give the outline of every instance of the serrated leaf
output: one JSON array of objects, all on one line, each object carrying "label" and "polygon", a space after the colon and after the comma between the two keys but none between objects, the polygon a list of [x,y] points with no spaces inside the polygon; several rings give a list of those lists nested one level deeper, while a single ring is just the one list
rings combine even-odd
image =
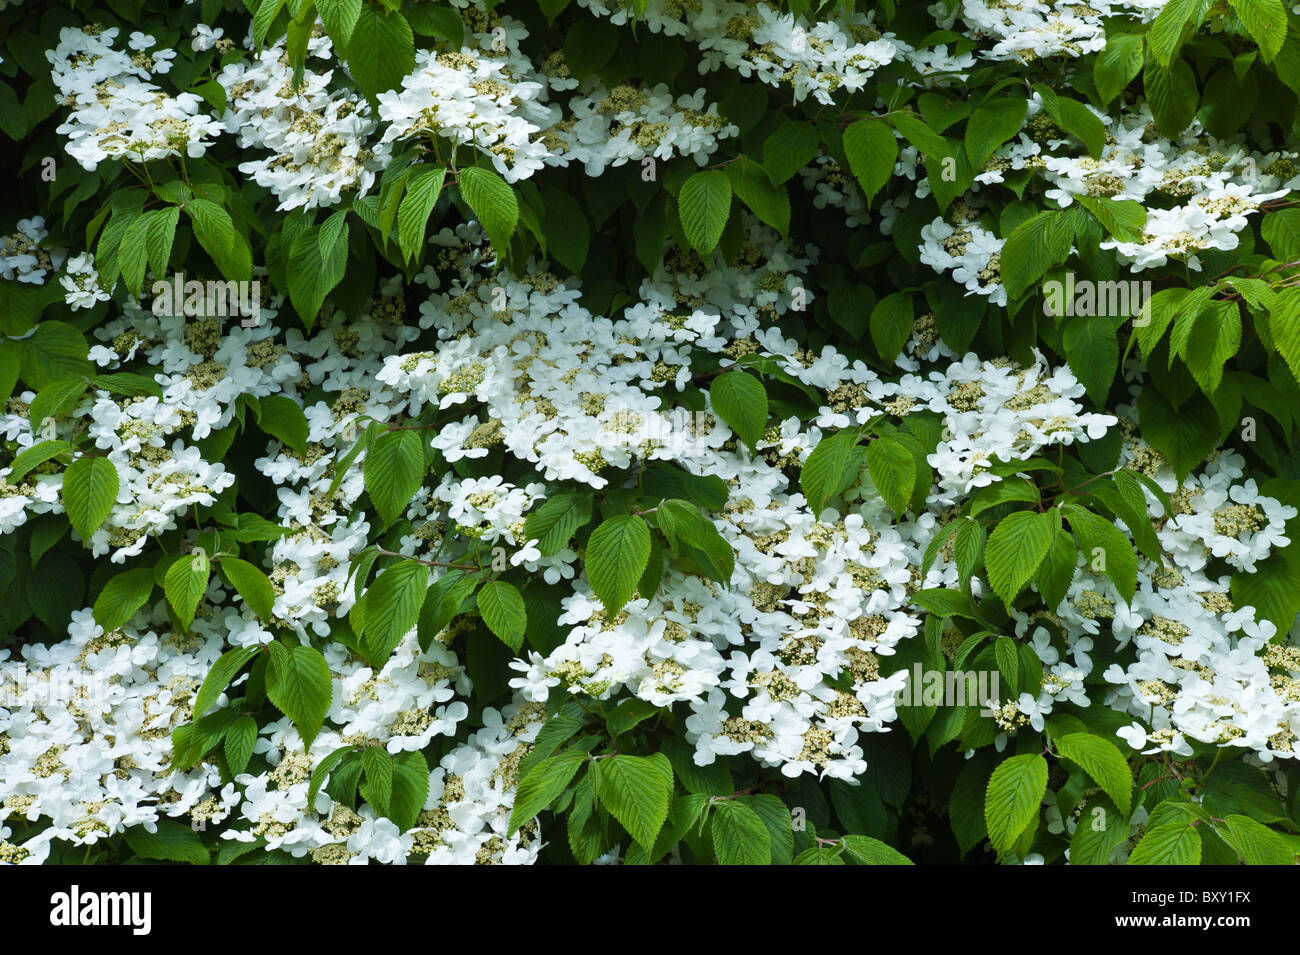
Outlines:
[{"label": "serrated leaf", "polygon": [[842,142],[845,155],[868,205],[879,191],[892,177],[898,153],[897,141],[893,132],[883,120],[868,118],[853,123],[845,129]]},{"label": "serrated leaf", "polygon": [[1006,606],[1010,606],[1016,596],[1030,579],[1047,554],[1052,542],[1053,526],[1047,515],[1030,511],[1020,511],[1009,515],[1000,522],[989,537],[985,554],[986,569],[990,585]]},{"label": "serrated leaf", "polygon": [[707,257],[717,246],[729,218],[732,198],[732,187],[727,175],[723,172],[715,170],[705,170],[694,174],[684,182],[677,196],[678,213],[685,236],[690,244],[701,257]]},{"label": "serrated leaf", "polygon": [[722,419],[753,452],[766,426],[769,414],[767,390],[759,379],[742,371],[731,371],[715,377],[710,388],[710,398],[713,409]]},{"label": "serrated leaf", "polygon": [[650,531],[644,520],[637,515],[621,515],[605,521],[594,530],[588,540],[586,552],[586,572],[593,591],[604,605],[608,615],[612,617],[619,612],[634,592],[650,556]]},{"label": "serrated leaf", "polygon": [[421,432],[411,429],[402,428],[383,432],[370,442],[363,465],[365,487],[384,525],[390,525],[405,512],[422,483],[426,468],[426,463]]},{"label": "serrated leaf", "polygon": [[73,462],[64,474],[60,495],[70,522],[82,540],[88,543],[93,534],[110,514],[117,497],[120,481],[116,465],[106,457],[82,456]]},{"label": "serrated leaf", "polygon": [[267,622],[274,620],[273,608],[275,597],[273,586],[268,576],[261,569],[246,561],[230,556],[222,556],[220,562],[221,569],[239,594],[258,617]]},{"label": "serrated leaf", "polygon": [[522,645],[527,619],[525,604],[518,590],[511,584],[497,580],[485,582],[478,592],[476,598],[477,607],[488,628],[512,650],[517,653]]},{"label": "serrated leaf", "polygon": [[308,750],[321,728],[332,699],[332,678],[330,669],[321,653],[314,648],[300,645],[290,648],[278,641],[270,644],[271,662],[266,671],[266,691],[268,699],[293,722]]},{"label": "serrated leaf", "polygon": [[191,555],[182,555],[168,568],[164,581],[164,592],[170,605],[184,628],[188,630],[193,621],[197,607],[206,590],[210,574],[210,562],[205,552],[198,550]]},{"label": "serrated leaf", "polygon": [[493,246],[499,250],[505,250],[516,229],[519,217],[519,206],[514,191],[496,172],[482,167],[470,167],[461,171],[458,181],[461,194],[488,234]]},{"label": "serrated leaf", "polygon": [[152,592],[154,584],[153,573],[150,568],[138,568],[117,575],[108,581],[96,599],[93,608],[94,620],[106,631],[116,630],[128,622],[148,599]]},{"label": "serrated leaf", "polygon": [[1038,818],[1040,804],[1046,789],[1048,770],[1047,762],[1041,755],[1028,754],[1007,758],[992,772],[985,794],[984,814],[990,840],[997,851],[1004,852],[1010,849],[1022,832]]}]

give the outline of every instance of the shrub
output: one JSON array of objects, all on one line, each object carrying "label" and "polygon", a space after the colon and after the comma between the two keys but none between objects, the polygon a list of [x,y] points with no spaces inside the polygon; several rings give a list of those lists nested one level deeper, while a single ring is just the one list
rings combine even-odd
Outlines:
[{"label": "shrub", "polygon": [[1288,533],[1300,503],[1300,461],[1291,447],[1300,393],[1300,210],[1296,210],[1300,21],[1280,0],[958,4],[553,0],[201,0],[161,11],[139,0],[4,5],[0,128],[15,144],[0,256],[0,689],[0,861],[532,863],[1287,862],[1300,852],[1294,750],[1300,726],[1300,565]]}]

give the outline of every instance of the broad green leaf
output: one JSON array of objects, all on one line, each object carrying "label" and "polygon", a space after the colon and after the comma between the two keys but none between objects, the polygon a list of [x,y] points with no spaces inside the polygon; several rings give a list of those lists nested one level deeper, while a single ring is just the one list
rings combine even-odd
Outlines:
[{"label": "broad green leaf", "polygon": [[1053,530],[1052,522],[1046,514],[1029,511],[1020,511],[1009,515],[1000,522],[989,537],[986,548],[985,559],[989,583],[995,592],[1008,607],[1030,579],[1047,554],[1052,542]]},{"label": "broad green leaf", "polygon": [[210,575],[210,562],[206,553],[200,549],[191,554],[183,554],[168,568],[164,582],[164,592],[168,601],[184,628],[188,630],[193,621],[197,607],[206,590]]},{"label": "broad green leaf", "polygon": [[881,119],[869,118],[852,123],[845,129],[843,137],[843,148],[851,169],[861,188],[868,205],[879,191],[892,177],[898,153],[897,141],[892,130]]},{"label": "broad green leaf", "polygon": [[914,865],[908,857],[884,842],[866,835],[846,835],[842,840],[847,853],[852,860],[864,865]]},{"label": "broad green leaf", "polygon": [[221,695],[246,664],[255,658],[261,650],[260,646],[233,648],[222,654],[214,664],[204,680],[195,699],[193,713],[196,718],[204,716],[218,700]]},{"label": "broad green leaf", "polygon": [[257,424],[261,430],[279,440],[300,455],[306,453],[309,428],[304,412],[297,402],[284,395],[269,395],[258,400],[259,414]]},{"label": "broad green leaf", "polygon": [[1128,865],[1198,865],[1201,857],[1201,839],[1195,827],[1185,820],[1177,820],[1148,828],[1128,859]]},{"label": "broad green leaf", "polygon": [[1106,793],[1121,811],[1125,821],[1131,813],[1133,782],[1130,767],[1117,747],[1106,738],[1087,733],[1075,733],[1059,737],[1055,742],[1060,755],[1078,764]]},{"label": "broad green leaf", "polygon": [[720,865],[765,865],[771,862],[771,838],[768,828],[755,809],[739,800],[724,799],[713,802],[710,817],[712,841],[716,856]]},{"label": "broad green leaf", "polygon": [[470,167],[460,171],[458,183],[461,194],[487,233],[494,247],[503,252],[508,246],[510,238],[514,233],[519,219],[519,207],[514,191],[496,172],[483,167]]},{"label": "broad green leaf", "polygon": [[[653,850],[655,840],[667,817],[673,785],[673,775],[669,761],[661,752],[648,756],[616,755],[601,761],[597,795],[601,804],[620,822],[632,837],[648,853]],[[754,815],[766,839],[767,833],[760,820]],[[763,858],[768,858],[768,848],[765,844]]]},{"label": "broad green leaf", "polygon": [[446,170],[442,168],[417,167],[410,175],[406,182],[405,193],[401,201],[397,216],[399,240],[399,246],[407,262],[418,260],[425,241],[425,233],[428,220],[443,186]]},{"label": "broad green leaf", "polygon": [[865,458],[866,450],[858,448],[859,432],[849,427],[823,438],[805,460],[801,474],[801,488],[811,510],[815,515],[819,515],[830,500],[849,488],[856,480]]},{"label": "broad green leaf", "polygon": [[386,660],[410,630],[417,625],[428,587],[428,569],[416,561],[404,560],[385,569],[365,591],[362,597],[363,639],[372,659],[377,663]]},{"label": "broad green leaf", "polygon": [[522,645],[527,619],[525,604],[518,590],[511,584],[497,580],[485,582],[477,593],[476,602],[481,615],[488,628],[512,650],[517,653]]},{"label": "broad green leaf", "polygon": [[703,257],[707,257],[717,246],[730,215],[732,188],[729,178],[723,171],[707,170],[695,173],[683,184],[677,197],[678,210],[682,227],[688,242]]},{"label": "broad green leaf", "polygon": [[915,481],[915,471],[911,452],[899,442],[889,437],[879,437],[867,446],[866,461],[869,475],[884,500],[897,516],[907,512]]},{"label": "broad green leaf", "polygon": [[567,788],[579,769],[589,758],[586,753],[578,750],[569,750],[541,761],[522,777],[517,787],[508,832],[512,836],[522,824],[533,818],[553,803]]},{"label": "broad green leaf", "polygon": [[650,531],[644,520],[637,515],[622,515],[603,521],[592,533],[588,540],[586,552],[586,568],[588,579],[594,592],[604,605],[608,616],[612,617],[621,610],[633,593],[650,557]]},{"label": "broad green leaf", "polygon": [[426,465],[422,432],[408,428],[400,428],[382,432],[371,442],[364,461],[363,470],[366,489],[384,525],[390,525],[406,511],[423,481]]},{"label": "broad green leaf", "polygon": [[999,146],[1016,135],[1024,124],[1028,103],[1021,95],[989,100],[977,108],[966,123],[965,145],[972,169],[976,171],[981,169]]},{"label": "broad green leaf", "polygon": [[332,699],[332,678],[330,669],[321,653],[314,648],[300,645],[290,648],[278,641],[270,644],[271,663],[266,672],[266,693],[271,702],[293,722],[308,749],[321,728]]},{"label": "broad green leaf", "polygon": [[222,556],[220,560],[220,568],[250,609],[263,621],[270,622],[274,620],[273,608],[275,597],[273,586],[265,572],[251,563],[231,556]]},{"label": "broad green leaf", "polygon": [[106,631],[116,630],[128,622],[150,597],[154,584],[153,571],[146,567],[123,572],[110,579],[96,599],[93,608],[94,620]]},{"label": "broad green leaf", "polygon": [[985,795],[984,814],[990,840],[997,851],[1004,852],[1011,848],[1021,834],[1038,818],[1040,805],[1046,789],[1048,774],[1048,764],[1041,755],[1029,754],[1009,757],[996,767],[989,780]]},{"label": "broad green leaf", "polygon": [[560,493],[550,497],[528,515],[525,521],[525,538],[538,540],[538,550],[544,556],[549,556],[564,548],[569,542],[574,532],[591,520],[593,502],[592,495],[584,493]]},{"label": "broad green leaf", "polygon": [[83,541],[88,543],[95,532],[112,511],[120,486],[117,468],[108,458],[83,455],[70,465],[64,475],[61,491],[61,498],[71,524]]},{"label": "broad green leaf", "polygon": [[767,390],[758,378],[743,371],[731,371],[715,377],[710,388],[710,398],[713,409],[753,452],[766,426],[769,414]]},{"label": "broad green leaf", "polygon": [[410,24],[401,13],[368,4],[362,8],[357,17],[347,47],[347,66],[358,87],[365,96],[372,99],[382,92],[399,88],[403,80],[415,68],[414,39]]}]

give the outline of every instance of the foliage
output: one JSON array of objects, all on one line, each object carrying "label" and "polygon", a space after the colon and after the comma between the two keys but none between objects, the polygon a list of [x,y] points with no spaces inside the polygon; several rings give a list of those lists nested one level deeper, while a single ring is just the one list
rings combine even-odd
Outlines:
[{"label": "foliage", "polygon": [[0,8],[0,132],[13,142],[0,281],[0,691],[0,861],[864,864],[958,862],[1293,864],[1300,849],[1298,559],[1289,542],[1300,505],[1300,461],[1293,448],[1300,388],[1299,17],[1279,0],[924,4],[617,0],[204,0],[164,10],[133,0]]}]

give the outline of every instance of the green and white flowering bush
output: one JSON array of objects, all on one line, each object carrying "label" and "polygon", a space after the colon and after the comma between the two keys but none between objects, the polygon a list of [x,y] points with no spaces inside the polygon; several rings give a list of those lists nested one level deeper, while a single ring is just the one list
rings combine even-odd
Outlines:
[{"label": "green and white flowering bush", "polygon": [[0,861],[259,863],[1294,863],[1300,851],[1300,630],[1300,458],[1292,448],[1300,402],[1300,16],[1281,0],[947,0],[926,4],[740,0],[110,0],[10,3],[0,8],[0,115],[10,180],[0,250]]}]

